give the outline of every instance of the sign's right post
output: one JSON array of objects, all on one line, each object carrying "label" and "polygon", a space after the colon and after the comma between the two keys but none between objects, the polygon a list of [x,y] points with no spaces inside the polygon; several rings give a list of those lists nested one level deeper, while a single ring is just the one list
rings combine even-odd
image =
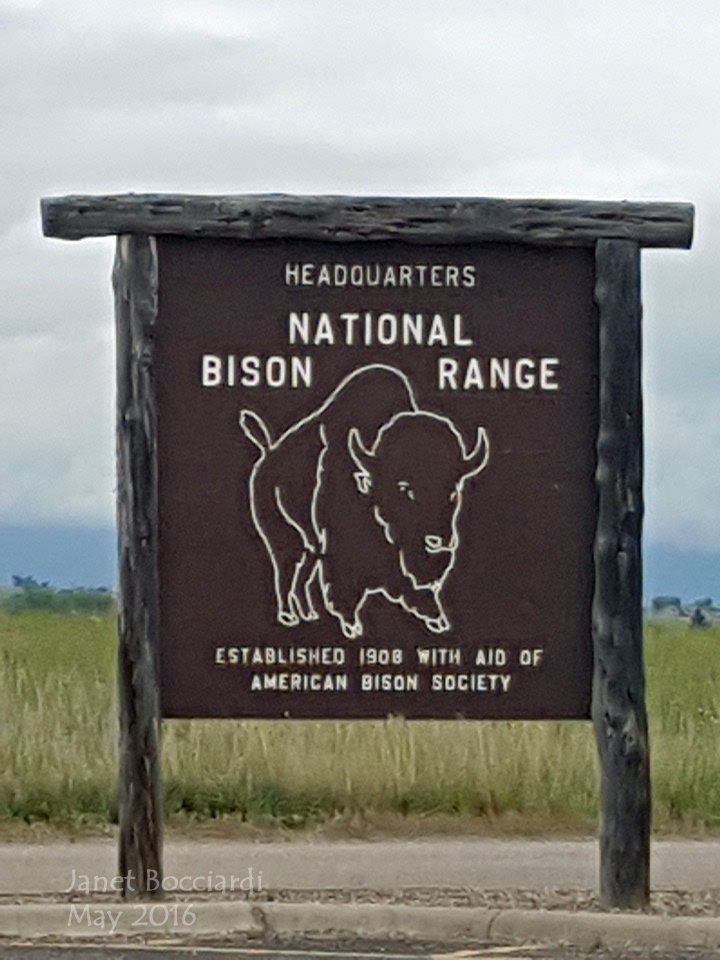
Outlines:
[{"label": "sign's right post", "polygon": [[648,726],[645,699],[642,622],[642,558],[641,554],[643,446],[642,423],[640,251],[637,242],[621,240],[597,240],[595,297],[599,310],[599,427],[597,450],[598,521],[594,548],[595,588],[593,607],[594,665],[592,715],[600,762],[600,894],[607,907],[623,908],[644,907],[649,900],[651,803]]}]

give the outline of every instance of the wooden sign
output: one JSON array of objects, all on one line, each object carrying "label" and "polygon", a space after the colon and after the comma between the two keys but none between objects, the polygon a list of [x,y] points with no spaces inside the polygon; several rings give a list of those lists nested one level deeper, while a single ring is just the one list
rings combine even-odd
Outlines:
[{"label": "wooden sign", "polygon": [[190,196],[60,197],[42,202],[45,234],[69,239],[118,234],[115,282],[118,329],[118,511],[120,542],[120,874],[140,877],[139,893],[149,869],[161,875],[159,740],[161,705],[166,716],[362,716],[581,717],[592,714],[601,762],[600,892],[610,907],[643,906],[649,895],[650,781],[642,651],[641,585],[642,457],[640,247],[689,247],[694,213],[689,204],[316,197],[194,197]]},{"label": "wooden sign", "polygon": [[504,245],[333,244],[303,241],[237,241],[162,237],[156,242],[160,288],[154,347],[158,426],[161,704],[164,716],[332,717],[589,717],[592,667],[591,609],[594,574],[592,547],[598,517],[594,476],[598,410],[598,338],[592,250],[526,249]]}]

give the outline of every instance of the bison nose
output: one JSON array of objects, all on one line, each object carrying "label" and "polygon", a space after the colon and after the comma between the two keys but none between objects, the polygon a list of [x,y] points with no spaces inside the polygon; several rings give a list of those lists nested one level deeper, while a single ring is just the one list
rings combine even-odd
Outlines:
[{"label": "bison nose", "polygon": [[448,551],[451,547],[445,546],[442,536],[430,534],[425,536],[425,548],[428,553],[436,553],[444,550]]}]

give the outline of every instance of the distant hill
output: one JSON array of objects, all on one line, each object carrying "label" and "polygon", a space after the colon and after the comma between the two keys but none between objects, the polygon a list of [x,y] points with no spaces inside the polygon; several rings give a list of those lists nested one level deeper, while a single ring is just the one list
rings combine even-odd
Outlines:
[{"label": "distant hill", "polygon": [[644,597],[649,598],[660,595],[676,595],[686,602],[704,596],[708,596],[720,601],[720,551],[682,550],[667,545],[646,543],[644,547]]},{"label": "distant hill", "polygon": [[[58,587],[82,586],[115,588],[117,580],[116,533],[112,527],[0,525],[0,585],[10,584],[12,575],[30,576]],[[659,595],[675,595],[686,601],[706,594],[720,601],[720,551],[680,550],[674,547],[647,542],[645,546],[644,596],[646,600]]]},{"label": "distant hill", "polygon": [[13,575],[31,576],[41,582],[48,581],[55,587],[107,587],[115,590],[117,584],[116,533],[113,527],[42,526],[0,525],[0,584],[10,584]]}]

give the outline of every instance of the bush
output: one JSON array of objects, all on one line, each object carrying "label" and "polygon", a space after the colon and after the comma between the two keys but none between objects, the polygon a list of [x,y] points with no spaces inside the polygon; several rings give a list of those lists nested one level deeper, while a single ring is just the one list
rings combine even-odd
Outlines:
[{"label": "bush", "polygon": [[13,614],[37,611],[69,615],[104,616],[115,610],[115,596],[107,587],[87,588],[54,588],[47,582],[39,582],[30,576],[12,576],[13,588],[2,595],[0,602],[6,611]]}]

